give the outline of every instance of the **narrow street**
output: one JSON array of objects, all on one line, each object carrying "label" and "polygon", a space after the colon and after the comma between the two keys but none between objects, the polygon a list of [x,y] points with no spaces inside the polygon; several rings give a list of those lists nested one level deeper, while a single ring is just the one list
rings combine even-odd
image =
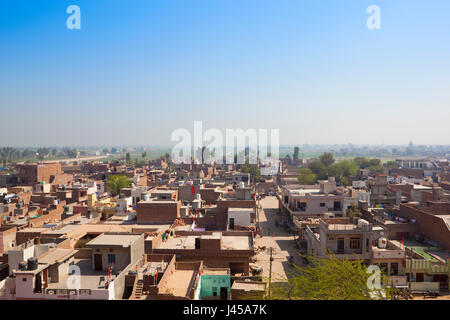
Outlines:
[{"label": "narrow street", "polygon": [[292,234],[281,226],[277,227],[276,222],[280,215],[278,207],[278,201],[276,197],[272,196],[264,198],[260,202],[262,209],[259,213],[259,219],[263,234],[262,238],[258,236],[255,240],[255,248],[265,246],[265,250],[255,256],[257,265],[263,265],[264,269],[262,275],[264,279],[269,279],[270,261],[270,254],[269,247],[273,248],[272,279],[273,282],[286,281],[290,271],[295,269],[289,264],[288,260],[290,256],[294,256],[294,263],[300,267],[304,264],[303,259],[298,255],[298,251]]}]

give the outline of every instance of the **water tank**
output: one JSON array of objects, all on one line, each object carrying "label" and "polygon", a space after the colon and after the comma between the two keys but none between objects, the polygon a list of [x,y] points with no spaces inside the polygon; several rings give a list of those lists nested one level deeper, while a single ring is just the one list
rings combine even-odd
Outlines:
[{"label": "water tank", "polygon": [[369,225],[369,222],[363,219],[359,219],[358,222],[358,226]]},{"label": "water tank", "polygon": [[27,270],[27,262],[25,261],[21,261],[20,263],[19,261],[18,268],[20,271],[24,271]]},{"label": "water tank", "polygon": [[387,239],[383,237],[382,237],[378,239],[378,247],[381,248],[386,248],[387,246]]},{"label": "water tank", "polygon": [[148,194],[144,194],[143,199],[145,201],[149,201],[150,200],[150,196]]},{"label": "water tank", "polygon": [[38,266],[38,262],[37,258],[29,258],[27,261],[27,269],[30,270],[36,270]]},{"label": "water tank", "polygon": [[200,194],[196,194],[196,198],[197,200],[201,200],[201,195]]},{"label": "water tank", "polygon": [[53,205],[56,205],[54,206],[58,205],[59,201],[58,200],[54,200],[53,203]]},{"label": "water tank", "polygon": [[244,188],[245,187],[245,183],[244,182],[240,182],[239,184],[239,188]]}]

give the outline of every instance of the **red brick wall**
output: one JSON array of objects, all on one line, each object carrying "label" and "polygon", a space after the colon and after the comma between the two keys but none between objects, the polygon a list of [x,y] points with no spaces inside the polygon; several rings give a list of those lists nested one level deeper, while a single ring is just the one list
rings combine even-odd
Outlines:
[{"label": "red brick wall", "polygon": [[[445,250],[450,250],[450,230],[442,219],[424,211],[424,210],[419,208],[415,208],[409,205],[405,204],[401,204],[399,214],[404,217],[416,219],[419,224],[419,229],[422,234],[426,237],[431,239],[437,242],[444,247]],[[446,204],[443,204],[444,209]]]},{"label": "red brick wall", "polygon": [[424,170],[422,169],[391,169],[391,173],[392,175],[407,176],[415,177],[415,178],[419,179],[423,178]]},{"label": "red brick wall", "polygon": [[179,201],[171,203],[164,202],[158,203],[158,201],[154,201],[150,202],[139,202],[137,205],[137,223],[172,223],[176,218],[180,217],[180,212],[181,204]]},{"label": "red brick wall", "polygon": [[220,193],[215,191],[214,189],[200,189],[200,191],[201,199],[205,201],[208,204],[216,204],[219,197]]},{"label": "red brick wall", "polygon": [[254,200],[224,200],[216,202],[218,207],[238,208],[254,208],[256,205],[256,201]]},{"label": "red brick wall", "polygon": [[57,205],[54,209],[49,209],[49,213],[45,215],[43,215],[37,218],[29,219],[29,223],[30,227],[41,227],[45,224],[48,223],[52,223],[61,221],[61,216],[64,210],[64,206],[65,204],[66,203],[62,202],[61,203]]}]

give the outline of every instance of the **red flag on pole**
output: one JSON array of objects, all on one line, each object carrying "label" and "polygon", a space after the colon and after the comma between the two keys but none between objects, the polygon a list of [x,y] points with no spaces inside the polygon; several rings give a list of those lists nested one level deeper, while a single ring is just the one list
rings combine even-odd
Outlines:
[{"label": "red flag on pole", "polygon": [[195,187],[196,186],[192,185],[192,195],[195,195]]}]

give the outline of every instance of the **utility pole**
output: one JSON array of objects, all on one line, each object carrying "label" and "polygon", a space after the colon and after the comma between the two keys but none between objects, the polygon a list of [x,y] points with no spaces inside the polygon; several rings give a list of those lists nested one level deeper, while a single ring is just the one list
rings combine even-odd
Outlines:
[{"label": "utility pole", "polygon": [[270,258],[269,275],[269,298],[271,298],[271,287],[272,271],[272,264],[273,260],[274,260],[272,255],[273,253],[273,249],[271,246],[269,250],[270,252]]}]

